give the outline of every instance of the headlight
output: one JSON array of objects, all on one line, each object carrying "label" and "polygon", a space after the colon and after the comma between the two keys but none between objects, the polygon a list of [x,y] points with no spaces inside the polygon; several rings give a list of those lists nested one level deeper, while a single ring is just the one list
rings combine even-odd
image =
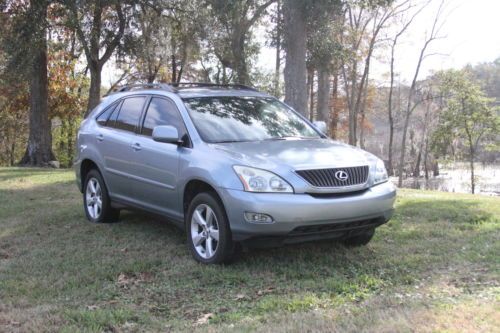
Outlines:
[{"label": "headlight", "polygon": [[383,161],[379,159],[378,159],[376,164],[374,176],[374,185],[382,183],[387,181],[388,179],[388,175]]},{"label": "headlight", "polygon": [[282,178],[271,172],[260,169],[242,166],[233,166],[236,173],[240,179],[246,191],[253,192],[272,192],[289,193],[293,193],[293,187],[284,180]]}]

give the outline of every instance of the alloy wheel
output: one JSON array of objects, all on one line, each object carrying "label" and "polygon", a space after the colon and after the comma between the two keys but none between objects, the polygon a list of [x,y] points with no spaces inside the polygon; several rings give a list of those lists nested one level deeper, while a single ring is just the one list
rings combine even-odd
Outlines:
[{"label": "alloy wheel", "polygon": [[89,215],[92,219],[98,219],[102,212],[102,191],[99,182],[96,178],[90,178],[87,183],[86,192],[86,208]]},{"label": "alloy wheel", "polygon": [[217,218],[212,208],[206,204],[201,204],[196,207],[193,213],[191,220],[191,238],[196,251],[203,259],[210,259],[215,255],[218,247],[219,239],[219,227]]}]

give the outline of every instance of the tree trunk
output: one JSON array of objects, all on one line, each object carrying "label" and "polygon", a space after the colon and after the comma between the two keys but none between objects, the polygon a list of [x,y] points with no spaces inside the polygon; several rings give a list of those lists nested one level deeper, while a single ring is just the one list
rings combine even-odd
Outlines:
[{"label": "tree trunk", "polygon": [[361,115],[360,125],[359,138],[360,149],[365,149],[365,127],[366,117],[364,109],[362,109],[360,113]]},{"label": "tree trunk", "polygon": [[302,115],[307,116],[307,98],[306,75],[306,20],[303,5],[303,1],[299,0],[286,0],[283,4],[284,26],[284,31],[286,59],[284,74],[285,84],[285,102]]},{"label": "tree trunk", "polygon": [[67,145],[66,150],[67,148],[67,153],[70,165],[67,166],[70,167],[73,160],[74,154],[75,152],[73,144],[74,146],[73,138],[74,140],[74,126],[72,122],[70,121],[68,121],[67,141]]},{"label": "tree trunk", "polygon": [[413,177],[417,177],[417,179],[420,175],[420,167],[422,154],[422,150],[419,150],[416,161],[413,173]]},{"label": "tree trunk", "polygon": [[336,72],[333,77],[332,98],[331,97],[332,109],[332,114],[330,126],[330,130],[331,138],[333,139],[337,139],[337,130],[339,118],[339,112],[337,103],[338,97],[338,73]]},{"label": "tree trunk", "polygon": [[407,132],[409,125],[410,113],[407,112],[405,115],[405,119],[402,136],[400,157],[399,161],[398,170],[398,186],[402,188],[403,179],[404,163],[405,159],[406,147],[406,142]]},{"label": "tree trunk", "polygon": [[[466,124],[466,132],[468,140],[469,148],[469,159],[471,171],[471,193],[475,195],[475,178],[474,167],[475,147],[473,141],[472,136]],[[465,107],[463,107],[463,112],[465,112]]]},{"label": "tree trunk", "polygon": [[392,101],[394,85],[394,72],[395,52],[395,48],[397,41],[397,36],[393,42],[391,50],[390,71],[390,81],[388,101],[388,110],[389,132],[388,155],[388,164],[387,162],[388,170],[388,175],[391,176],[394,174],[393,165],[393,152],[394,130],[393,107],[393,101]]},{"label": "tree trunk", "polygon": [[309,93],[309,120],[312,121],[314,120],[314,84],[315,70],[311,67],[308,71],[307,82]]},{"label": "tree trunk", "polygon": [[428,149],[428,138],[427,136],[425,140],[424,157],[424,171],[425,179],[428,180],[429,178],[428,161],[429,150]]},{"label": "tree trunk", "polygon": [[329,73],[325,68],[318,70],[318,82],[317,105],[317,119],[324,122],[329,123],[329,118],[330,110],[329,106],[330,90],[330,78]]},{"label": "tree trunk", "polygon": [[10,166],[14,166],[15,164],[15,155],[16,141],[15,137],[14,137],[11,144],[10,155]]},{"label": "tree trunk", "polygon": [[274,96],[281,96],[280,89],[280,76],[281,54],[281,25],[280,27],[281,21],[281,1],[279,0],[277,2],[277,13],[276,36],[276,55],[275,62],[274,85]]},{"label": "tree trunk", "polygon": [[91,62],[89,65],[91,79],[89,93],[89,97],[87,111],[86,115],[99,104],[100,100],[101,86],[101,72],[102,68],[95,62]]},{"label": "tree trunk", "polygon": [[357,64],[356,60],[353,64],[353,67],[351,75],[351,95],[348,101],[348,112],[349,110],[348,118],[349,122],[348,127],[349,125],[348,142],[349,144],[355,146],[357,143],[357,120],[358,116],[357,114],[357,110],[355,106],[355,98],[358,89],[356,77],[357,73]]},{"label": "tree trunk", "polygon": [[475,194],[475,178],[474,165],[474,161],[473,154],[470,159],[471,177],[471,193],[474,194]]},{"label": "tree trunk", "polygon": [[42,25],[38,40],[35,41],[33,58],[32,59],[32,70],[30,80],[30,104],[29,127],[29,137],[25,154],[20,163],[21,165],[32,166],[46,166],[48,162],[55,159],[52,149],[51,122],[48,116],[48,91],[47,56],[47,46],[45,22],[47,13],[47,4],[39,3],[36,1],[31,1],[31,7],[37,6],[34,10]]},{"label": "tree trunk", "polygon": [[177,69],[176,58],[174,54],[172,54],[171,57],[172,74],[171,81],[173,82],[177,82]]},{"label": "tree trunk", "polygon": [[246,32],[234,32],[235,35],[233,39],[231,44],[233,61],[233,69],[236,73],[236,79],[237,83],[244,84],[250,84],[250,80],[246,61],[245,48],[245,38]]}]

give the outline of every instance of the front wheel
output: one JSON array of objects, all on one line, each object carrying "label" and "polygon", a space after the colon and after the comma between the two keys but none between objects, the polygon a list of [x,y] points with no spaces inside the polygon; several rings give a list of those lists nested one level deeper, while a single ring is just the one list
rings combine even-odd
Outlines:
[{"label": "front wheel", "polygon": [[112,208],[111,203],[106,186],[101,175],[97,170],[94,169],[89,171],[85,179],[84,187],[83,200],[86,217],[90,222],[97,223],[105,223],[116,222],[119,217],[119,210]]},{"label": "front wheel", "polygon": [[373,237],[375,232],[375,229],[371,229],[361,234],[354,236],[348,238],[343,241],[344,244],[349,247],[357,247],[367,245]]},{"label": "front wheel", "polygon": [[218,198],[215,194],[209,192],[201,193],[194,197],[189,206],[186,221],[186,229],[188,246],[194,258],[201,263],[210,264],[217,264],[227,262],[232,258],[233,252],[233,243],[228,221],[223,206]]}]

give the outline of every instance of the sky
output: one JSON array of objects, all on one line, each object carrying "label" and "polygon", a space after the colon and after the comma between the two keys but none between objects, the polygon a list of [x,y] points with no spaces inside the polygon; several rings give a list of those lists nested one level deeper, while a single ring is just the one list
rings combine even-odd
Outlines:
[{"label": "sky", "polygon": [[[440,36],[444,37],[430,44],[429,53],[438,54],[425,58],[419,78],[424,78],[433,71],[450,68],[460,68],[468,64],[474,64],[482,62],[490,62],[500,57],[500,0],[446,0],[444,13],[441,17],[442,26]],[[408,82],[413,77],[420,50],[425,39],[425,34],[430,30],[439,5],[442,0],[431,0],[429,4],[420,12],[406,32],[396,50],[396,71],[400,73],[401,80]],[[389,69],[389,53],[387,49],[384,53],[379,50],[377,59],[373,64],[371,77],[379,81],[384,81]],[[258,66],[267,70],[272,71],[274,67],[274,49],[263,48],[259,57]]]}]

